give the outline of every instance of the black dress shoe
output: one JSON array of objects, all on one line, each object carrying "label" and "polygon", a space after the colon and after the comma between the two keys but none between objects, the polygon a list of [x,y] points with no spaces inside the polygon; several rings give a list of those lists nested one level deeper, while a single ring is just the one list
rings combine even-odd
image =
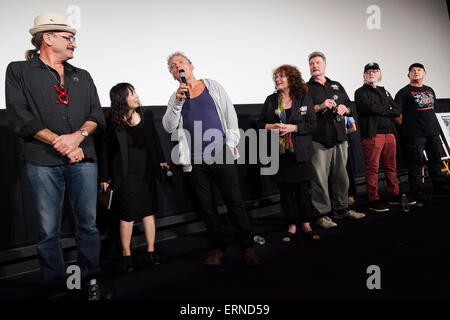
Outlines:
[{"label": "black dress shoe", "polygon": [[147,252],[147,258],[148,256],[149,263],[155,266],[160,265],[160,259],[158,255],[155,251],[151,252]]}]

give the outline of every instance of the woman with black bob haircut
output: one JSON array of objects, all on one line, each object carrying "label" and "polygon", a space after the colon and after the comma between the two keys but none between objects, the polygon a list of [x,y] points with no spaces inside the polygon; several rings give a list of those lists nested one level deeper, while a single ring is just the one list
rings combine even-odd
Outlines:
[{"label": "woman with black bob haircut", "polygon": [[102,189],[106,190],[110,187],[113,191],[113,203],[118,206],[120,218],[120,237],[122,248],[123,261],[122,266],[124,272],[133,272],[134,266],[130,246],[134,222],[141,219],[147,243],[147,258],[152,265],[157,265],[161,262],[154,248],[156,230],[155,223],[155,210],[157,210],[156,185],[160,176],[161,168],[167,167],[159,138],[154,125],[153,114],[150,110],[146,110],[141,106],[138,95],[132,85],[128,83],[119,83],[110,90],[111,108],[106,130],[103,136],[100,159],[100,179]]},{"label": "woman with black bob haircut", "polygon": [[[309,222],[313,219],[313,209],[310,197],[310,182],[314,174],[311,159],[314,153],[312,142],[312,133],[316,126],[316,118],[312,98],[307,94],[308,90],[299,70],[295,66],[283,65],[273,71],[273,80],[276,88],[276,92],[268,96],[265,101],[258,123],[258,127],[279,132],[279,170],[272,178],[278,185],[280,192],[280,204],[288,223],[288,229],[283,238],[283,242],[288,243],[292,241],[294,236],[301,236],[306,241],[320,240],[319,236],[313,233]],[[299,233],[297,229],[298,224],[301,229]]]}]

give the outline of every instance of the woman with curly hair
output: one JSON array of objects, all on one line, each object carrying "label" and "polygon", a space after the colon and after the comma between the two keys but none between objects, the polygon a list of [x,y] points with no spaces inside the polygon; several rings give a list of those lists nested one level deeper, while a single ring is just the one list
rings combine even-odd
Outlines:
[{"label": "woman with curly hair", "polygon": [[[280,204],[288,223],[288,229],[282,241],[289,244],[295,235],[307,241],[319,240],[321,238],[312,232],[310,222],[313,218],[313,211],[309,192],[310,188],[310,182],[313,177],[314,172],[311,161],[314,151],[312,143],[312,133],[316,125],[316,118],[312,100],[308,94],[308,90],[299,70],[295,66],[283,65],[273,71],[273,80],[277,91],[267,97],[258,122],[258,126],[267,130],[275,130],[279,132],[279,170],[272,178],[278,185],[280,192]],[[297,224],[301,225],[301,231],[297,233]]]},{"label": "woman with curly hair", "polygon": [[154,211],[156,207],[156,183],[162,167],[168,168],[154,123],[152,111],[143,109],[139,101],[139,97],[132,85],[128,83],[119,83],[110,90],[111,107],[108,125],[102,141],[100,168],[101,186],[104,190],[111,188],[114,192],[115,204],[117,204],[120,211],[120,237],[122,248],[123,262],[122,267],[125,272],[131,272],[134,268],[130,247],[134,221],[141,220],[143,225],[147,242],[147,256],[151,264],[158,265],[160,261],[154,247],[156,229]]}]

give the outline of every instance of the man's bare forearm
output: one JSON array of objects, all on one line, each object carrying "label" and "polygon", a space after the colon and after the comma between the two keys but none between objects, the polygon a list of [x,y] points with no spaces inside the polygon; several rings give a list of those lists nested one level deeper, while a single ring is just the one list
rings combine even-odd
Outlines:
[{"label": "man's bare forearm", "polygon": [[84,122],[80,129],[81,130],[86,130],[90,136],[94,131],[95,131],[98,125],[96,122],[91,121],[87,121],[85,122]]},{"label": "man's bare forearm", "polygon": [[55,139],[58,138],[58,135],[48,129],[43,129],[39,131],[34,135],[34,138],[38,140],[47,144],[52,145]]}]

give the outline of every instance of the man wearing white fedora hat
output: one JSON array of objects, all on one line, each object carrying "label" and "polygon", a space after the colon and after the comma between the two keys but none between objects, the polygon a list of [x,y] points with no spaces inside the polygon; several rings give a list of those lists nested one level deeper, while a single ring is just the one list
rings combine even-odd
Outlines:
[{"label": "man wearing white fedora hat", "polygon": [[88,277],[100,271],[99,264],[100,238],[96,225],[97,171],[96,157],[93,139],[91,135],[98,127],[104,127],[104,119],[96,88],[88,72],[70,65],[67,61],[72,58],[76,47],[75,36],[76,30],[68,25],[65,17],[59,14],[45,13],[36,17],[33,28],[29,30],[33,37],[31,41],[35,48],[26,52],[26,61],[9,63],[6,73],[6,106],[8,115],[16,133],[24,142],[24,157],[26,172],[34,205],[39,216],[39,237],[37,249],[41,270],[45,283],[51,287],[65,285],[65,271],[60,238],[60,227],[64,195],[66,188],[74,209],[76,218],[79,265],[84,276]]}]

